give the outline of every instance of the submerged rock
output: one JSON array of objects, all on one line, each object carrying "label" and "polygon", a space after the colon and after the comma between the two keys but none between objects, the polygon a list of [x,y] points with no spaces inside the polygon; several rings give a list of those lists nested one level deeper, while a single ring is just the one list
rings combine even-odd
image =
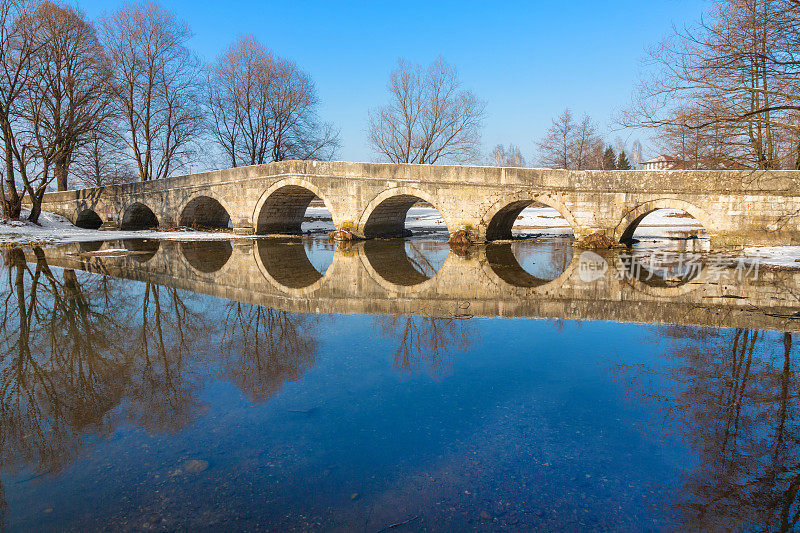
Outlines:
[{"label": "submerged rock", "polygon": [[206,460],[199,460],[193,459],[195,460],[188,460],[184,462],[183,467],[184,471],[188,473],[198,473],[202,472],[208,468],[209,464]]}]

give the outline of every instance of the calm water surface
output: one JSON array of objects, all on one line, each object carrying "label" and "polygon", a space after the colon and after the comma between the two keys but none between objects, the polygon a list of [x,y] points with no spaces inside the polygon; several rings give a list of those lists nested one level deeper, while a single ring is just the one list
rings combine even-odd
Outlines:
[{"label": "calm water surface", "polygon": [[791,530],[797,525],[800,478],[798,353],[790,309],[800,307],[790,295],[779,311],[763,309],[780,294],[794,295],[795,275],[771,278],[755,288],[730,283],[719,298],[720,281],[696,278],[672,263],[659,280],[633,276],[618,287],[611,281],[574,283],[578,252],[565,242],[514,242],[478,250],[452,250],[445,243],[425,240],[361,243],[338,250],[325,240],[182,243],[136,241],[5,251],[2,282],[3,311],[0,377],[0,516],[10,530],[125,530],[238,529],[374,531],[477,530]]}]

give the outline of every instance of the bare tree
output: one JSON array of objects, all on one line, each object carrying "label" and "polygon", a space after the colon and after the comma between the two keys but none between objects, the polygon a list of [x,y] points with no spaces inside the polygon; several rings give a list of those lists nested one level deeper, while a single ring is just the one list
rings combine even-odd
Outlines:
[{"label": "bare tree", "polygon": [[468,90],[462,90],[456,69],[439,57],[425,69],[418,65],[412,65],[401,59],[396,69],[391,73],[388,88],[390,95],[390,102],[369,112],[369,142],[376,153],[394,163],[434,164],[440,161],[462,163],[473,162],[479,159],[481,130],[484,117],[485,103]]},{"label": "bare tree", "polygon": [[[35,8],[16,13],[13,21],[15,52],[9,60],[10,65],[5,80],[6,96],[14,96],[13,105],[8,104],[4,129],[7,177],[18,178],[31,202],[29,221],[37,222],[44,193],[55,179],[60,190],[66,189],[68,172],[76,152],[105,118],[108,100],[106,91],[108,72],[103,52],[92,27],[79,12],[44,1],[38,3]],[[15,190],[7,184],[11,197],[15,197]]]},{"label": "bare tree", "polygon": [[604,143],[597,133],[597,129],[595,123],[588,115],[584,115],[580,122],[576,126],[573,137],[572,148],[572,168],[577,170],[594,169],[602,168],[602,151]]},{"label": "bare tree", "polygon": [[579,123],[574,120],[572,113],[569,109],[565,109],[557,118],[553,119],[551,126],[543,138],[536,142],[539,155],[539,164],[545,167],[554,168],[579,170],[603,168],[603,140],[597,133],[595,124],[588,115],[584,115]]},{"label": "bare tree", "polygon": [[35,50],[31,67],[30,81],[25,92],[27,96],[22,115],[29,126],[38,163],[46,169],[52,168],[58,190],[66,190],[68,186],[68,173],[77,151],[91,139],[93,133],[108,116],[110,108],[107,87],[110,73],[103,49],[91,24],[86,21],[84,14],[68,6],[61,6],[43,0],[33,13],[30,25],[32,45]]},{"label": "bare tree", "polygon": [[273,118],[272,137],[272,160],[277,161],[289,159],[331,159],[339,145],[338,132],[331,124],[319,122],[316,111],[319,101],[313,81],[309,75],[298,68],[293,62],[282,60],[278,62],[278,82],[275,86],[275,91],[271,92],[271,114]]},{"label": "bare tree", "polygon": [[633,168],[638,170],[641,166],[642,160],[642,144],[638,139],[633,142],[632,148],[633,156]]},{"label": "bare tree", "polygon": [[569,169],[571,157],[573,141],[576,127],[571,111],[566,109],[558,117],[552,120],[551,126],[546,132],[544,137],[536,143],[537,148],[539,152],[539,162],[542,166],[552,168]]},{"label": "bare tree", "polygon": [[[32,204],[28,219],[33,222],[37,222],[44,193],[54,178],[52,150],[53,140],[40,135],[48,118],[45,101],[48,96],[42,91],[39,67],[49,53],[50,43],[41,29],[47,19],[39,8],[31,9],[32,4],[25,6],[25,11],[17,11],[12,23],[16,39],[15,53],[11,58],[11,63],[18,63],[11,70],[17,78],[15,82],[10,82],[8,88],[16,86],[16,96],[8,108],[6,138],[7,175],[17,177],[23,188],[23,195],[28,194]],[[12,196],[17,196],[21,204],[21,197],[8,185]]]},{"label": "bare tree", "polygon": [[103,37],[113,69],[111,85],[113,100],[122,119],[121,136],[128,146],[141,181],[168,177],[187,163],[194,142],[200,135],[204,118],[200,104],[200,68],[198,60],[185,46],[191,35],[189,27],[170,12],[151,2],[140,4],[126,4],[102,20]]},{"label": "bare tree", "polygon": [[268,147],[268,85],[272,80],[273,58],[253,38],[243,37],[229,47],[208,69],[207,92],[207,101],[212,135],[230,160],[230,166],[236,167],[242,164],[258,164],[266,162]]},{"label": "bare tree", "polygon": [[[689,151],[700,149],[697,159],[731,159],[762,169],[779,168],[784,158],[794,159],[795,150],[780,155],[776,139],[783,130],[797,128],[794,118],[800,111],[800,4],[795,0],[716,0],[708,17],[695,27],[677,31],[649,53],[650,74],[640,82],[631,107],[619,118],[622,125],[657,128],[663,136],[674,137],[672,144],[682,144],[684,139],[691,139]],[[715,137],[725,142],[711,142]]]},{"label": "bare tree", "polygon": [[490,159],[492,165],[500,167],[525,167],[525,160],[518,146],[511,144],[507,147],[503,145],[496,145],[491,154]]},{"label": "bare tree", "polygon": [[713,168],[721,165],[728,161],[749,161],[746,148],[742,146],[736,133],[729,125],[722,122],[714,122],[701,126],[698,117],[693,115],[692,111],[687,108],[680,108],[683,115],[683,123],[677,124],[665,124],[658,129],[654,139],[658,147],[664,152],[676,157],[685,167],[690,169]]},{"label": "bare tree", "polygon": [[4,162],[2,185],[0,189],[0,200],[2,204],[3,216],[7,218],[18,218],[21,211],[22,196],[18,191],[16,182],[17,166],[22,159],[22,151],[18,144],[17,138],[18,122],[16,113],[23,98],[23,91],[26,87],[31,71],[30,66],[35,50],[31,43],[32,35],[21,21],[27,17],[32,8],[32,3],[24,0],[0,0],[0,134],[3,140]]},{"label": "bare tree", "polygon": [[112,133],[107,132],[102,129],[97,129],[92,132],[89,139],[77,153],[71,171],[79,184],[84,187],[99,187],[130,182],[137,179],[136,173],[129,163],[129,159],[125,153],[125,148],[120,146],[119,138]]},{"label": "bare tree", "polygon": [[207,99],[212,135],[234,167],[244,164],[257,164],[288,159],[331,159],[338,145],[338,134],[331,125],[320,122],[317,115],[318,99],[315,87],[309,75],[302,71],[292,62],[276,58],[253,37],[240,37],[208,68]]}]

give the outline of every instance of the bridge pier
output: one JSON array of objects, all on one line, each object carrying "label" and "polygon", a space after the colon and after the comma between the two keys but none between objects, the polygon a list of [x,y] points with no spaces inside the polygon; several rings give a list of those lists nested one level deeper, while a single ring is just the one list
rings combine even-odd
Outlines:
[{"label": "bridge pier", "polygon": [[256,231],[252,223],[249,220],[245,219],[237,222],[234,222],[232,232],[236,235],[255,235]]}]

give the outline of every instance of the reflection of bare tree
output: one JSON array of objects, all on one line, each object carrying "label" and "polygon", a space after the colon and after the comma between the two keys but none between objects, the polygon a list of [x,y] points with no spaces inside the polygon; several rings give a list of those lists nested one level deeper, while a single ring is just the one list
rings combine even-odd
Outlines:
[{"label": "reflection of bare tree", "polygon": [[[110,314],[102,306],[92,306],[73,271],[64,271],[64,282],[59,281],[47,264],[41,249],[36,249],[36,270],[30,271],[21,250],[12,250],[9,254],[9,270],[17,307],[6,304],[1,326],[6,334],[2,352],[3,366],[0,376],[2,399],[0,413],[2,420],[24,421],[44,430],[38,435],[47,438],[40,441],[26,439],[25,447],[35,442],[39,448],[26,461],[34,460],[48,471],[57,470],[63,458],[63,444],[71,439],[72,431],[92,428],[101,431],[101,420],[112,407],[119,403],[127,373],[122,350]],[[14,423],[0,424],[0,432],[16,427]],[[28,436],[38,432],[29,426],[24,430]],[[18,332],[13,335],[15,320],[18,324]],[[16,439],[3,439],[4,444]]]},{"label": "reflection of bare tree", "polygon": [[466,318],[457,317],[383,316],[375,320],[384,338],[397,339],[398,346],[393,355],[394,361],[393,366],[405,373],[426,368],[429,374],[435,377],[446,375],[451,371],[454,352],[462,352],[470,349],[475,333],[470,329]]},{"label": "reflection of bare tree", "polygon": [[227,307],[221,346],[227,376],[254,401],[265,401],[278,391],[284,382],[297,380],[315,363],[317,344],[311,332],[315,322],[314,317],[250,305],[231,302]]},{"label": "reflection of bare tree", "polygon": [[0,320],[2,335],[0,342],[0,464],[6,470],[32,464],[39,473],[57,472],[83,449],[87,433],[108,434],[114,424],[107,414],[120,402],[127,375],[127,369],[117,333],[118,329],[107,306],[89,303],[98,287],[92,286],[88,295],[74,271],[65,270],[61,282],[48,266],[41,249],[35,249],[36,264],[34,269],[28,266],[24,253],[18,249],[11,249],[5,255],[9,276],[8,291],[4,296],[4,306]]},{"label": "reflection of bare tree", "polygon": [[406,253],[409,261],[416,271],[428,278],[432,278],[438,272],[438,267],[434,266],[430,259],[415,241],[406,241]]},{"label": "reflection of bare tree", "polygon": [[[213,309],[199,309],[194,300],[177,290],[148,283],[137,285],[94,274],[50,269],[41,248],[28,255],[15,248],[4,253],[8,282],[0,284],[0,367],[0,467],[3,472],[17,472],[23,468],[34,468],[33,478],[60,471],[83,451],[92,436],[109,436],[119,421],[126,419],[148,430],[178,430],[194,419],[201,407],[196,394],[209,361],[204,360],[211,336],[218,334]],[[223,345],[228,373],[253,399],[266,399],[288,379],[295,379],[314,363],[316,344],[312,335],[313,318],[271,310],[231,304],[226,318]],[[0,482],[0,523],[5,513],[4,491]]]},{"label": "reflection of bare tree", "polygon": [[[800,374],[792,366],[792,334],[742,330],[713,332],[705,329],[696,337],[687,329],[670,354],[678,364],[669,367],[666,377],[675,385],[668,387],[659,387],[657,396],[644,388],[640,397],[661,402],[671,408],[677,427],[699,455],[699,467],[689,477],[678,502],[687,522],[687,529],[789,531],[797,529],[800,513],[800,431]],[[637,381],[645,371],[638,368],[630,373]],[[679,338],[680,332],[671,327],[667,337]]]},{"label": "reflection of bare tree", "polygon": [[200,410],[200,404],[195,395],[199,385],[192,377],[192,370],[188,364],[201,347],[207,344],[207,335],[212,329],[201,314],[191,310],[177,289],[162,287],[147,281],[141,307],[141,324],[135,340],[135,355],[133,378],[129,393],[132,403],[130,417],[143,427],[152,430],[179,430],[192,420]]}]

